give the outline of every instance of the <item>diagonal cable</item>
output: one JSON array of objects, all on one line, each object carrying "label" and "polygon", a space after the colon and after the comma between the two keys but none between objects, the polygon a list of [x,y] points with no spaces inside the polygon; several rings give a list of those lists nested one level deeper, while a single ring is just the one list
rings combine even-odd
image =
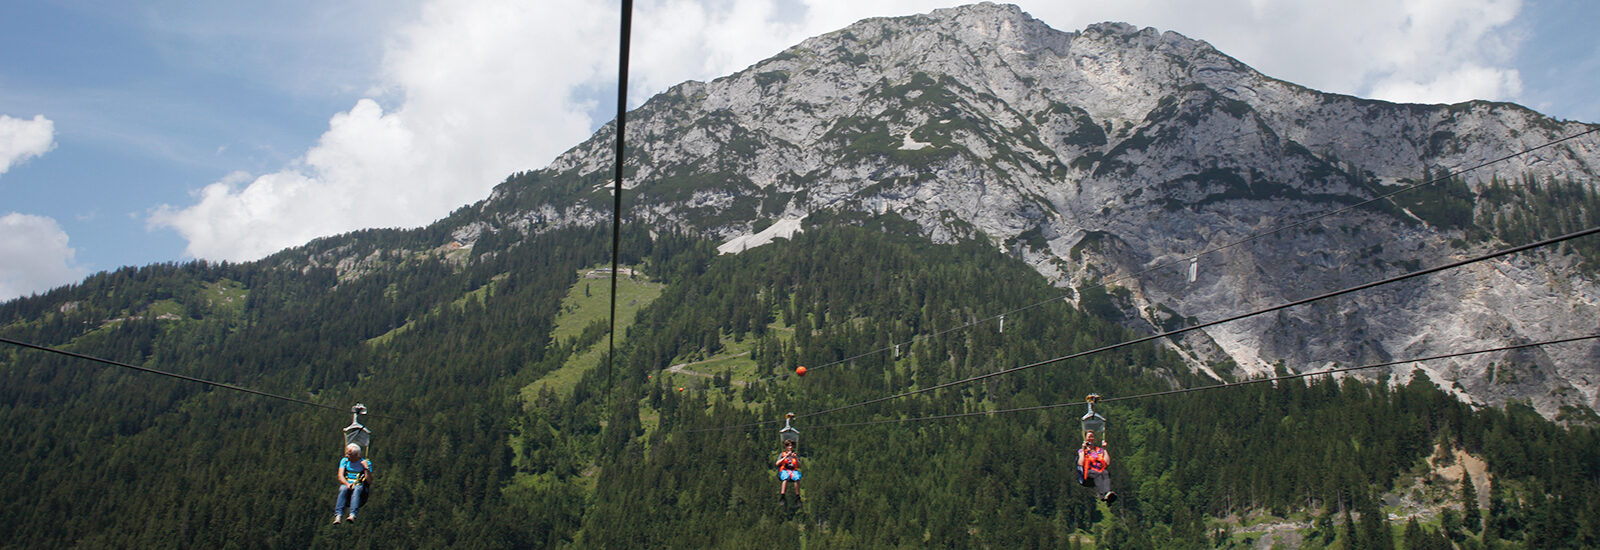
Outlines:
[{"label": "diagonal cable", "polygon": [[1003,370],[982,374],[964,379],[842,406],[800,415],[796,418],[816,416],[961,385],[1068,360],[1113,350],[1241,319],[1289,308],[1442,271],[1590,235],[1600,232],[1600,226],[1565,235],[1482,255],[1385,279],[1274,306],[1238,315],[1102,347],[1061,357]]},{"label": "diagonal cable", "polygon": [[[1257,379],[1178,389],[1127,396],[1100,399],[1099,403],[1135,400],[1194,392],[1238,387],[1315,376],[1327,375],[1413,363],[1527,348],[1574,342],[1600,338],[1600,334],[1515,345],[1392,361],[1352,367],[1339,368]],[[947,419],[978,416],[985,416],[1087,405],[1086,401],[1071,402],[1007,409],[906,418],[888,419],[816,426],[809,426],[808,430],[849,427]]]},{"label": "diagonal cable", "polygon": [[225,389],[322,408],[348,413],[348,409],[265,392],[237,385],[207,380],[194,377],[97,357],[20,341],[4,337],[0,337],[1,342],[25,348],[48,352],[90,361],[174,378],[203,384]]}]

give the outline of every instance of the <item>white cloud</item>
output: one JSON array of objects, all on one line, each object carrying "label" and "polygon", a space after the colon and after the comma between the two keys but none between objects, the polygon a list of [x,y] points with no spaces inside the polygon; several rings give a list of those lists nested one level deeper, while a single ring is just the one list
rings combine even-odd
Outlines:
[{"label": "white cloud", "polygon": [[[383,73],[369,98],[334,116],[317,144],[284,169],[252,177],[233,176],[197,191],[194,205],[158,207],[148,218],[152,226],[173,228],[189,241],[190,256],[247,261],[319,236],[367,227],[422,225],[486,195],[492,186],[514,171],[541,168],[559,152],[583,140],[595,125],[589,112],[608,112],[616,72],[617,5],[601,0],[556,3],[515,0],[432,0],[387,42]],[[1211,43],[1267,74],[1318,89],[1401,101],[1452,102],[1470,98],[1513,99],[1520,93],[1520,75],[1509,65],[1519,40],[1507,30],[1521,8],[1520,0],[1365,0],[1310,3],[1293,0],[1218,0],[1201,6],[1187,0],[1130,0],[1123,2],[1020,0],[1021,7],[1059,30],[1076,30],[1094,22],[1114,20],[1179,32]],[[919,13],[956,4],[952,1],[768,0],[660,0],[637,5],[630,59],[630,104],[635,105],[681,80],[710,80],[746,67],[810,36],[836,30],[861,18]]]},{"label": "white cloud", "polygon": [[[1269,75],[1321,90],[1396,101],[1455,102],[1470,99],[1514,100],[1521,92],[1521,79],[1512,64],[1521,37],[1511,27],[1521,10],[1521,0],[1349,0],[1342,2],[1305,2],[1298,0],[1131,0],[1119,2],[1015,0],[1020,7],[1058,30],[1073,31],[1101,21],[1123,21],[1205,40]],[[836,30],[863,18],[914,14],[965,3],[951,0],[905,0],[870,2],[843,0],[742,1],[730,6],[715,0],[667,0],[642,6],[636,19],[636,48],[633,60],[634,76],[650,94],[686,79],[709,79],[740,70],[808,37]]]},{"label": "white cloud", "polygon": [[68,245],[68,237],[53,218],[16,213],[12,212],[0,217],[0,301],[40,292],[81,279],[89,271],[77,265],[74,259],[75,250]]},{"label": "white cloud", "polygon": [[38,157],[54,148],[54,122],[38,114],[31,120],[14,118],[0,114],[0,174],[4,174],[12,167],[30,158]]},{"label": "white cloud", "polygon": [[1453,103],[1481,98],[1502,99],[1516,96],[1521,90],[1520,75],[1514,70],[1467,65],[1447,74],[1429,75],[1433,80],[1420,82],[1415,79],[1382,79],[1374,84],[1371,91],[1372,97],[1403,103]]},{"label": "white cloud", "polygon": [[418,21],[403,27],[390,43],[377,95],[402,98],[399,107],[387,111],[374,99],[362,99],[348,111],[334,115],[319,142],[291,166],[250,179],[234,176],[198,191],[196,204],[181,208],[163,204],[150,215],[151,226],[172,228],[189,241],[187,252],[194,257],[234,260],[254,259],[313,238],[366,227],[423,225],[462,205],[481,199],[511,172],[540,167],[589,133],[588,102],[574,93],[594,83],[604,69],[615,70],[616,7],[608,2],[589,0],[578,4],[489,0],[476,2],[439,1],[423,7]]},{"label": "white cloud", "polygon": [[1520,78],[1511,64],[1520,39],[1510,26],[1521,10],[1521,0],[1348,0],[1340,2],[1305,2],[1297,0],[1222,0],[1201,3],[1182,0],[1147,0],[1124,2],[1072,2],[1022,1],[1023,8],[1058,29],[1070,30],[1103,20],[1115,20],[1177,32],[1209,43],[1266,74],[1320,90],[1395,101],[1454,102],[1473,98],[1507,100],[1521,94]]},{"label": "white cloud", "polygon": [[792,46],[807,38],[840,29],[859,20],[871,17],[908,15],[963,4],[952,0],[878,0],[867,2],[851,0],[663,0],[643,3],[636,9],[630,79],[636,80],[639,86],[630,88],[653,94],[685,80],[706,80],[736,72]]}]

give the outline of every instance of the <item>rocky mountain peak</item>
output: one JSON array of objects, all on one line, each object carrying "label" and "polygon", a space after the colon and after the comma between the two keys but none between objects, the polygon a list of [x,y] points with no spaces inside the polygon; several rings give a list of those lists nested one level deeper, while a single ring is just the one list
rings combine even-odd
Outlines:
[{"label": "rocky mountain peak", "polygon": [[[1064,287],[1109,282],[1126,290],[1127,324],[1148,331],[1189,320],[1210,320],[1380,278],[1515,241],[1517,221],[1533,215],[1512,196],[1530,196],[1551,181],[1593,196],[1600,151],[1595,139],[1577,140],[1474,170],[1449,191],[1422,191],[1203,257],[1193,283],[1178,268],[1131,275],[1274,227],[1365,201],[1385,190],[1454,168],[1473,166],[1592,128],[1509,104],[1403,105],[1323,93],[1263,75],[1201,41],[1124,23],[1100,23],[1072,33],[1053,29],[1013,6],[984,3],[911,16],[871,19],[810,39],[737,73],[708,82],[686,82],[652,98],[629,116],[629,222],[678,227],[727,241],[752,234],[758,224],[806,218],[817,212],[904,219],[934,242],[982,239],[1026,261]],[[1221,326],[1173,345],[1199,369],[1231,377],[1368,362],[1564,337],[1600,325],[1600,291],[1564,254],[1544,253],[1481,265],[1339,302]],[[563,226],[608,223],[613,131],[608,126],[543,169],[510,179],[488,200],[448,223],[494,231],[536,232]],[[1600,407],[1599,346],[1575,344],[1511,357],[1487,356],[1415,365],[1443,386],[1476,403],[1527,400],[1550,416]],[[1570,221],[1600,214],[1580,209],[1564,214]]]}]

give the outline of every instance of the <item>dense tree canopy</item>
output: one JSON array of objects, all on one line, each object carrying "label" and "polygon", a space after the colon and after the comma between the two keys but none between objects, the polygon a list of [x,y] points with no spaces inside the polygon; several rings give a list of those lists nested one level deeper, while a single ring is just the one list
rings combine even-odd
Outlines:
[{"label": "dense tree canopy", "polygon": [[[1090,391],[1117,397],[1207,383],[1164,346],[1133,346],[974,383],[801,419],[805,504],[787,507],[776,502],[776,424],[785,412],[808,414],[1136,338],[1116,312],[1077,307],[1030,268],[982,243],[940,246],[875,230],[894,220],[870,220],[861,227],[813,227],[791,240],[719,257],[711,244],[666,232],[626,235],[623,258],[666,286],[629,327],[614,370],[586,363],[564,391],[521,391],[605,342],[600,324],[559,340],[551,336],[584,269],[608,263],[609,233],[585,228],[543,234],[487,233],[469,250],[427,249],[439,236],[397,231],[360,232],[250,264],[164,264],[102,273],[74,286],[0,305],[0,335],[342,407],[360,400],[373,409],[375,496],[357,526],[328,526],[344,414],[36,352],[0,349],[0,518],[2,547],[756,547],[870,547],[911,546],[1203,548],[1231,543],[1217,519],[1244,512],[1315,517],[1304,544],[1349,548],[1436,547],[1444,536],[1467,544],[1546,548],[1600,545],[1600,446],[1593,428],[1558,428],[1525,407],[1474,410],[1417,376],[1405,384],[1326,378],[1247,386],[1107,404],[1113,478],[1122,500],[1107,508],[1071,475],[1081,407],[920,422],[919,417],[1074,402]],[[1486,459],[1496,480],[1485,510],[1462,506],[1453,525],[1389,523],[1378,499],[1437,448],[1462,449]],[[665,372],[674,365],[721,359],[711,371],[706,379]],[[1027,310],[957,330],[1001,311],[1037,304]],[[804,379],[787,375],[802,364],[812,368]]]}]

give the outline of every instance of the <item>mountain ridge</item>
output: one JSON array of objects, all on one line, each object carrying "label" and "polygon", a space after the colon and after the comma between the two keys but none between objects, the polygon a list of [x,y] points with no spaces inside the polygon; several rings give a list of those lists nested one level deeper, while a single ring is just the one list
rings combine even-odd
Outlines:
[{"label": "mountain ridge", "polygon": [[[1021,257],[1060,286],[1077,287],[1132,274],[1293,221],[1372,199],[1384,191],[1595,128],[1551,119],[1514,104],[1478,101],[1447,105],[1405,105],[1320,92],[1263,75],[1202,41],[1123,23],[1096,23],[1079,32],[1058,32],[1015,7],[985,3],[905,17],[869,19],[805,41],[742,71],[707,82],[684,82],[648,100],[630,115],[625,223],[678,228],[727,241],[748,234],[761,220],[800,219],[824,211],[903,216],[935,243],[980,238]],[[1357,306],[1331,306],[1214,328],[1177,346],[1206,372],[1231,359],[1244,377],[1272,372],[1279,363],[1300,370],[1566,336],[1566,328],[1600,325],[1600,303],[1591,277],[1510,259],[1445,275],[1428,284],[1452,290],[1388,289],[1355,299]],[[1499,240],[1440,225],[1396,201],[1372,206],[1201,258],[1198,285],[1183,283],[1179,268],[1138,277],[1128,308],[1130,325],[1160,326],[1162,309],[1201,320],[1286,301],[1307,290],[1340,288],[1497,246]],[[609,124],[541,170],[509,179],[464,217],[447,219],[461,241],[484,231],[534,231],[608,221],[613,129]],[[1589,366],[1600,345],[1534,352],[1515,388],[1493,382],[1491,357],[1423,367],[1457,396],[1481,405],[1523,398],[1551,417],[1565,407],[1600,408],[1600,380]],[[1487,166],[1462,180],[1472,194],[1500,180],[1567,178],[1593,193],[1600,150],[1591,140],[1576,140]],[[1363,308],[1414,304],[1428,314],[1391,310],[1345,319]],[[1555,300],[1565,294],[1577,306],[1550,324]],[[1476,198],[1468,219],[1495,213]],[[1519,283],[1498,290],[1496,273]],[[1105,254],[1089,240],[1113,243]],[[1545,253],[1543,261],[1574,265]]]}]

